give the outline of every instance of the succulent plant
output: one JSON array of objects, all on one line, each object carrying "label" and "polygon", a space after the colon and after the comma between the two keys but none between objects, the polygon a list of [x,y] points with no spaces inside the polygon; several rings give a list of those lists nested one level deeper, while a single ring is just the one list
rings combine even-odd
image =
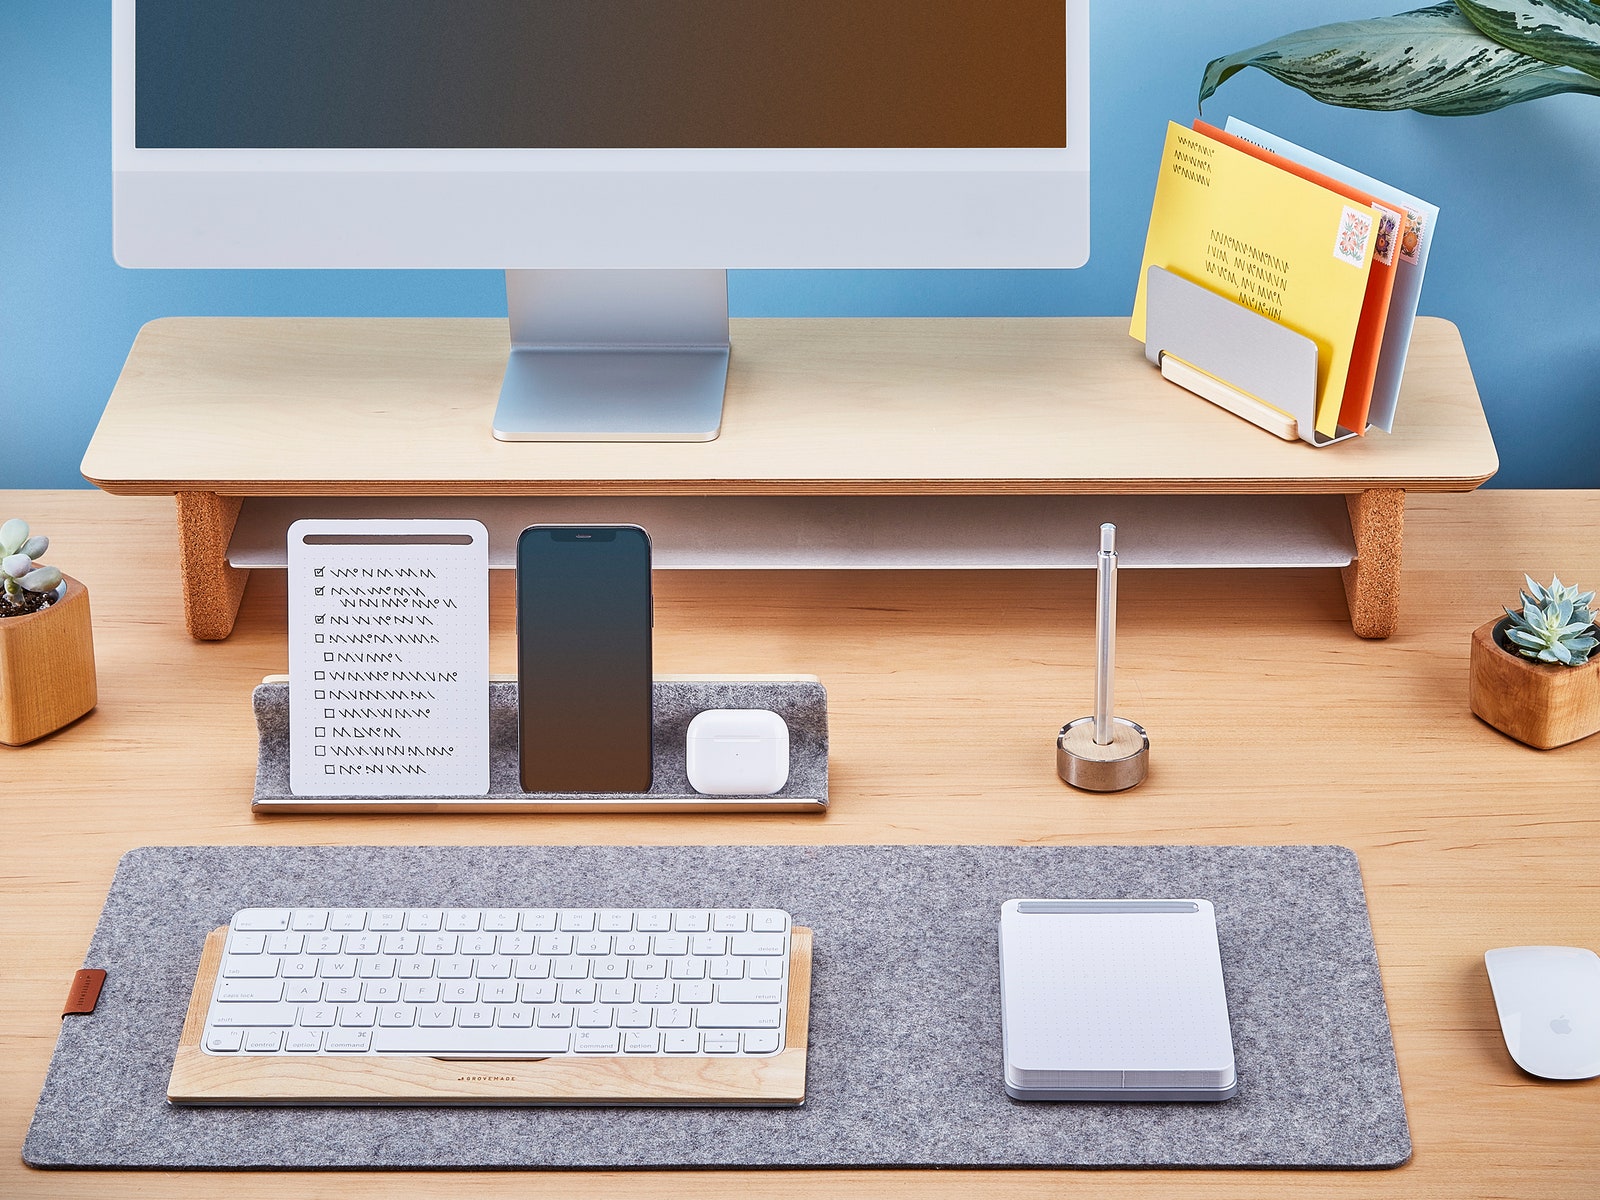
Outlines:
[{"label": "succulent plant", "polygon": [[0,594],[0,617],[21,615],[42,609],[52,602],[63,577],[57,568],[40,564],[36,560],[48,550],[49,539],[41,535],[31,536],[26,521],[14,518],[0,525],[0,578],[3,582],[3,590]]},{"label": "succulent plant", "polygon": [[1526,590],[1521,593],[1522,609],[1518,612],[1505,609],[1510,621],[1504,635],[1521,656],[1541,662],[1569,666],[1584,665],[1600,640],[1596,635],[1592,605],[1596,593],[1563,585],[1557,576],[1546,588],[1525,575]]}]

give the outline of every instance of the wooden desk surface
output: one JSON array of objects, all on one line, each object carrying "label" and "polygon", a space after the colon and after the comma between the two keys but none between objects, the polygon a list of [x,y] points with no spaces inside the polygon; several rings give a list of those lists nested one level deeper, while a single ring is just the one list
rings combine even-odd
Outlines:
[{"label": "wooden desk surface", "polygon": [[[1412,498],[1399,633],[1384,643],[1351,639],[1338,577],[1328,571],[1123,573],[1118,709],[1150,728],[1152,776],[1140,790],[1108,797],[1072,793],[1053,777],[1052,734],[1092,705],[1092,575],[1054,572],[665,573],[657,579],[657,667],[664,671],[813,671],[829,686],[833,725],[832,809],[824,816],[252,818],[248,806],[255,757],[250,687],[285,666],[283,577],[257,572],[230,641],[192,642],[175,618],[177,549],[170,502],[73,492],[0,493],[0,516],[24,515],[53,541],[50,558],[89,585],[94,614],[101,704],[86,720],[34,746],[3,752],[5,976],[0,1002],[0,1195],[169,1197],[616,1196],[670,1198],[827,1195],[928,1197],[1191,1196],[1594,1197],[1600,1177],[1600,1083],[1542,1084],[1518,1072],[1502,1045],[1480,954],[1492,946],[1546,942],[1600,948],[1600,737],[1544,754],[1510,742],[1469,715],[1466,698],[1469,631],[1514,597],[1523,572],[1600,584],[1600,492],[1492,492]],[[55,1041],[61,1001],[86,948],[119,855],[144,843],[387,843],[1343,843],[1361,855],[1415,1148],[1413,1162],[1393,1172],[957,1171],[366,1174],[30,1172],[19,1149]],[[510,576],[493,582],[492,669],[513,669]]]},{"label": "wooden desk surface", "polygon": [[949,319],[739,319],[731,322],[733,348],[722,437],[711,443],[499,443],[488,437],[509,344],[506,321],[493,319],[169,318],[148,323],[137,338],[82,464],[85,476],[116,495],[200,491],[242,495],[658,494],[1252,492],[1352,493],[1371,486],[1461,492],[1494,474],[1497,458],[1458,331],[1437,317],[1417,322],[1395,432],[1343,445],[1333,454],[1278,440],[1163,380],[1127,333],[1127,318]]}]

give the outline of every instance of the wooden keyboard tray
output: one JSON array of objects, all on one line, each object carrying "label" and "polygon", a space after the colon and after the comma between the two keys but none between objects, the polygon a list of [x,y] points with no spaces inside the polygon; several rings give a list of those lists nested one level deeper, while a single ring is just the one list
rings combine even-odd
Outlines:
[{"label": "wooden keyboard tray", "polygon": [[789,1001],[784,1050],[774,1056],[756,1058],[566,1057],[520,1060],[460,1060],[426,1057],[360,1055],[342,1059],[320,1055],[224,1056],[207,1054],[200,1048],[204,1024],[224,950],[227,928],[215,929],[206,939],[168,1087],[169,1102],[188,1105],[381,1105],[404,1104],[707,1106],[796,1106],[804,1104],[812,931],[799,926],[791,930]]}]

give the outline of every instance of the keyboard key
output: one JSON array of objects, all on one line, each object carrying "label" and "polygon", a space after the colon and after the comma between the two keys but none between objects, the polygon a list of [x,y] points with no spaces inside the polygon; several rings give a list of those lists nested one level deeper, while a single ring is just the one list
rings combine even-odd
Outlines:
[{"label": "keyboard key", "polygon": [[405,911],[400,909],[375,909],[369,911],[367,915],[367,930],[377,932],[389,932],[402,930],[404,926]]},{"label": "keyboard key", "polygon": [[670,1054],[695,1054],[699,1052],[699,1033],[693,1030],[673,1030],[662,1034],[663,1052]]},{"label": "keyboard key", "polygon": [[484,1003],[496,1004],[514,1002],[517,997],[517,985],[514,981],[506,980],[492,980],[482,984],[480,991],[480,1000]]},{"label": "keyboard key", "polygon": [[518,930],[518,912],[513,909],[490,909],[483,912],[481,927],[484,931],[493,932],[508,932]]},{"label": "keyboard key", "polygon": [[401,997],[403,1001],[412,1004],[437,1004],[440,1000],[443,985],[441,981],[434,979],[404,981],[402,985]]},{"label": "keyboard key", "polygon": [[331,980],[326,984],[323,999],[327,1002],[334,1003],[359,1001],[361,997],[361,984],[355,980],[340,980]]},{"label": "keyboard key", "polygon": [[[311,978],[316,976],[319,960],[315,957],[306,955],[278,959],[279,974],[285,978]],[[244,959],[239,961],[248,962],[252,960]]]},{"label": "keyboard key", "polygon": [[449,909],[444,912],[444,929],[448,931],[478,931],[481,921],[481,911],[476,909]]},{"label": "keyboard key", "polygon": [[290,915],[289,910],[254,908],[242,910],[234,915],[230,925],[233,930],[244,931],[281,931],[289,928]]},{"label": "keyboard key", "polygon": [[628,982],[607,981],[599,984],[599,1002],[610,1004],[632,1004],[635,996],[635,985]]},{"label": "keyboard key", "polygon": [[381,945],[382,953],[386,955],[403,956],[412,956],[420,953],[422,935],[414,932],[391,932],[383,935]]},{"label": "keyboard key", "polygon": [[779,911],[769,910],[758,910],[752,914],[750,922],[750,931],[755,932],[784,932],[788,927],[787,915]]},{"label": "keyboard key", "polygon": [[685,1029],[690,1027],[692,1012],[690,1008],[679,1005],[655,1008],[655,1024],[658,1029]]},{"label": "keyboard key", "polygon": [[686,980],[694,980],[704,978],[706,966],[705,959],[687,957],[673,960],[670,966],[670,975],[673,979]]},{"label": "keyboard key", "polygon": [[417,1026],[428,1028],[442,1028],[455,1026],[455,1006],[445,1004],[421,1005],[417,1011]]},{"label": "keyboard key", "polygon": [[574,938],[572,934],[552,933],[539,936],[538,952],[543,955],[552,957],[569,956],[573,954]]},{"label": "keyboard key", "polygon": [[296,1028],[287,1032],[285,1038],[283,1046],[284,1051],[290,1053],[315,1053],[321,1049],[321,1031]]},{"label": "keyboard key", "polygon": [[369,1027],[376,1021],[377,1010],[375,1005],[362,1003],[340,1005],[339,1016],[339,1026],[352,1028]]},{"label": "keyboard key", "polygon": [[572,1051],[579,1053],[590,1053],[613,1054],[618,1053],[620,1036],[616,1030],[581,1030],[574,1036]]},{"label": "keyboard key", "polygon": [[240,1027],[247,1026],[270,1027],[289,1027],[296,1023],[297,1006],[289,1003],[231,1003],[216,1005],[208,1015],[207,1025],[214,1027]]},{"label": "keyboard key", "polygon": [[779,1029],[782,1019],[782,1009],[776,1006],[707,1004],[696,1008],[695,1021],[697,1027],[705,1029]]},{"label": "keyboard key", "polygon": [[511,977],[512,961],[508,958],[500,956],[477,957],[474,967],[474,975],[480,979],[503,979]]},{"label": "keyboard key", "polygon": [[635,979],[646,980],[656,980],[665,979],[667,972],[668,960],[658,958],[630,959],[630,976]]},{"label": "keyboard key", "polygon": [[708,912],[701,910],[680,910],[674,913],[674,929],[683,932],[706,932],[709,928],[709,921]]},{"label": "keyboard key", "polygon": [[380,1027],[410,1027],[415,1024],[417,1010],[414,1005],[404,1004],[392,1004],[383,1006],[379,1009],[378,1018]]},{"label": "keyboard key", "polygon": [[460,953],[464,955],[479,956],[494,955],[496,948],[496,937],[491,933],[480,933],[462,936],[460,946]]},{"label": "keyboard key", "polygon": [[344,945],[344,953],[356,956],[369,956],[376,955],[381,947],[381,935],[373,933],[364,932],[348,934],[345,938]]},{"label": "keyboard key", "polygon": [[657,934],[652,939],[652,950],[655,955],[674,957],[688,954],[688,938],[686,934]]},{"label": "keyboard key", "polygon": [[556,1002],[557,993],[557,985],[554,981],[546,980],[531,980],[520,983],[520,998],[523,1003],[532,1004],[543,1004]]},{"label": "keyboard key", "polygon": [[638,1029],[647,1028],[652,1024],[653,1012],[650,1006],[638,1005],[623,1005],[615,1009],[615,1023],[618,1028],[629,1029]]},{"label": "keyboard key", "polygon": [[748,980],[781,980],[784,976],[785,961],[781,959],[752,959],[745,962],[745,975]]},{"label": "keyboard key", "polygon": [[546,909],[525,909],[520,911],[520,927],[523,931],[536,933],[553,931],[556,927],[556,914],[554,910]]},{"label": "keyboard key", "polygon": [[278,974],[279,961],[276,957],[261,955],[252,955],[225,959],[222,974],[223,979],[259,979],[272,978]]},{"label": "keyboard key", "polygon": [[208,1032],[206,1036],[205,1045],[206,1049],[215,1052],[237,1052],[243,1047],[244,1031],[240,1029],[222,1029]]},{"label": "keyboard key", "polygon": [[281,956],[286,955],[298,955],[302,953],[305,939],[305,934],[296,932],[280,932],[269,934],[266,949],[268,953]]},{"label": "keyboard key", "polygon": [[745,931],[747,927],[747,916],[743,910],[715,910],[712,914],[712,930],[716,932],[728,933]]},{"label": "keyboard key", "polygon": [[246,979],[242,980],[220,980],[216,995],[216,1000],[223,1003],[244,1002],[276,1002],[282,1000],[285,986],[283,981],[275,979]]},{"label": "keyboard key", "polygon": [[337,955],[342,951],[343,934],[335,932],[315,932],[306,937],[304,953],[316,955]]},{"label": "keyboard key", "polygon": [[612,938],[610,934],[596,933],[586,933],[577,937],[576,942],[575,953],[582,956],[603,955],[611,954]]},{"label": "keyboard key", "polygon": [[401,984],[398,980],[389,979],[367,981],[363,986],[362,999],[369,1003],[393,1003],[400,999]]},{"label": "keyboard key", "polygon": [[419,955],[400,958],[397,962],[397,974],[402,979],[425,979],[433,977],[434,971],[434,960],[429,957]]},{"label": "keyboard key", "polygon": [[746,1053],[769,1053],[778,1050],[781,1035],[776,1031],[748,1031],[743,1034],[743,1048]]},{"label": "keyboard key", "polygon": [[335,979],[350,978],[355,975],[356,965],[355,959],[347,956],[323,957],[319,959],[318,974],[325,979]]},{"label": "keyboard key", "polygon": [[621,932],[630,931],[633,927],[633,915],[631,910],[604,909],[599,911],[598,924],[598,929],[605,932]]},{"label": "keyboard key", "polygon": [[328,926],[330,930],[345,931],[358,931],[365,929],[365,910],[343,909],[334,909],[330,915]]},{"label": "keyboard key", "polygon": [[316,1003],[321,999],[322,983],[319,979],[290,981],[284,985],[284,993],[282,999],[292,1002],[301,1003]]},{"label": "keyboard key", "polygon": [[659,1053],[661,1035],[653,1030],[630,1030],[623,1035],[623,1052],[631,1054],[655,1054]]},{"label": "keyboard key", "polygon": [[549,959],[539,957],[537,958],[520,958],[514,961],[513,968],[514,977],[520,979],[544,979],[549,977],[551,972],[551,964]]},{"label": "keyboard key", "polygon": [[741,956],[777,956],[787,954],[787,939],[781,935],[765,934],[735,934],[730,939],[729,953]]},{"label": "keyboard key", "polygon": [[716,986],[716,999],[723,1004],[740,1005],[744,1004],[767,1005],[781,1004],[784,990],[779,982],[761,980],[743,980],[721,983]]},{"label": "keyboard key", "polygon": [[435,959],[435,976],[444,979],[464,979],[472,977],[473,969],[473,959],[461,956],[453,956]]},{"label": "keyboard key", "polygon": [[227,953],[231,955],[244,954],[259,954],[264,952],[268,935],[263,932],[243,932],[235,931],[230,933],[227,942]]},{"label": "keyboard key", "polygon": [[591,910],[562,910],[559,915],[558,926],[560,930],[570,932],[580,932],[593,931],[595,924],[595,913]]},{"label": "keyboard key", "polygon": [[407,910],[406,919],[406,930],[422,932],[431,932],[440,930],[442,926],[443,914],[438,910],[415,910]]},{"label": "keyboard key", "polygon": [[329,913],[324,909],[293,909],[290,914],[289,929],[301,931],[314,931],[326,929]]},{"label": "keyboard key", "polygon": [[330,1030],[324,1035],[323,1050],[330,1052],[345,1052],[358,1053],[367,1051],[370,1047],[374,1031],[367,1029],[353,1029],[339,1028]]},{"label": "keyboard key", "polygon": [[442,1002],[458,1004],[470,1004],[478,1001],[479,986],[476,981],[469,979],[457,979],[448,981],[444,985],[441,997]]},{"label": "keyboard key", "polygon": [[609,1006],[596,1004],[577,1007],[575,1011],[575,1022],[578,1027],[591,1029],[600,1028],[610,1028],[612,1024],[613,1009]]},{"label": "keyboard key", "polygon": [[712,1000],[713,986],[711,982],[703,980],[687,980],[678,985],[677,1001],[681,1004],[709,1004]]},{"label": "keyboard key", "polygon": [[456,954],[459,941],[459,935],[454,933],[430,933],[422,937],[422,947],[420,953],[430,956],[450,956]]},{"label": "keyboard key", "polygon": [[635,918],[635,929],[641,932],[665,932],[671,929],[672,914],[670,910],[658,909],[646,909],[637,911]]},{"label": "keyboard key", "polygon": [[709,963],[708,973],[711,978],[717,980],[733,980],[743,978],[744,959],[727,957],[711,959]]},{"label": "keyboard key", "polygon": [[528,1028],[532,1026],[535,1011],[532,1006],[524,1005],[509,1005],[498,1008],[496,1012],[496,1024],[503,1028]]},{"label": "keyboard key", "polygon": [[642,933],[629,933],[617,937],[614,944],[614,952],[619,955],[626,956],[644,956],[650,954],[650,939],[648,934]]},{"label": "keyboard key", "polygon": [[336,1005],[321,1003],[310,1005],[303,1005],[299,1007],[298,1023],[303,1027],[312,1028],[324,1028],[333,1026],[336,1022],[338,1010]]},{"label": "keyboard key", "polygon": [[702,1049],[705,1054],[736,1054],[739,1050],[739,1035],[735,1033],[709,1032],[702,1035]]},{"label": "keyboard key", "polygon": [[496,947],[499,954],[503,956],[516,957],[534,954],[536,942],[534,935],[525,933],[501,934]]},{"label": "keyboard key", "polygon": [[567,1053],[571,1034],[565,1030],[491,1028],[487,1029],[433,1028],[416,1027],[411,1029],[377,1029],[372,1033],[372,1048],[379,1052],[418,1055],[471,1055],[521,1057]]},{"label": "keyboard key", "polygon": [[359,958],[357,972],[360,977],[371,979],[387,979],[395,976],[397,959],[383,955],[374,955]]},{"label": "keyboard key", "polygon": [[589,962],[586,958],[576,957],[568,957],[555,960],[552,972],[557,979],[582,979],[588,977],[589,969]]},{"label": "keyboard key", "polygon": [[541,1028],[569,1028],[573,1022],[573,1007],[557,1004],[539,1006],[536,1013],[536,1025]]},{"label": "keyboard key", "polygon": [[588,980],[563,981],[559,986],[559,994],[561,1002],[567,1004],[593,1004],[596,1000],[597,984]]},{"label": "keyboard key", "polygon": [[672,1003],[675,995],[675,985],[667,981],[647,981],[637,985],[637,1003],[651,1005],[658,1005]]},{"label": "keyboard key", "polygon": [[494,1015],[495,1011],[492,1006],[479,1004],[461,1006],[457,1010],[457,1026],[463,1028],[485,1028],[494,1024]]}]

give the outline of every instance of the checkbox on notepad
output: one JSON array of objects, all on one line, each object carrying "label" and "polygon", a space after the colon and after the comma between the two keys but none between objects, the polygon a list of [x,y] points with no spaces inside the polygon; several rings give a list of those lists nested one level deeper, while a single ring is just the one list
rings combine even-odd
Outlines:
[{"label": "checkbox on notepad", "polygon": [[335,768],[333,764],[326,764],[324,767],[325,774],[331,775],[335,773]]},{"label": "checkbox on notepad", "polygon": [[325,673],[321,671],[315,671],[314,674],[314,680],[325,680]]},{"label": "checkbox on notepad", "polygon": [[324,708],[324,718],[333,718],[335,714],[335,710],[332,708]]},{"label": "checkbox on notepad", "polygon": [[333,661],[334,656],[332,652],[324,652],[324,661],[329,662]]},{"label": "checkbox on notepad", "polygon": [[[325,690],[319,689],[314,691],[314,699],[326,699],[326,694]],[[319,678],[321,673],[317,673]]]},{"label": "checkbox on notepad", "polygon": [[318,757],[326,757],[326,747],[320,745],[315,747],[314,748],[314,755]]},{"label": "checkbox on notepad", "polygon": [[314,727],[314,736],[320,738],[326,736],[326,728],[322,726]]}]

